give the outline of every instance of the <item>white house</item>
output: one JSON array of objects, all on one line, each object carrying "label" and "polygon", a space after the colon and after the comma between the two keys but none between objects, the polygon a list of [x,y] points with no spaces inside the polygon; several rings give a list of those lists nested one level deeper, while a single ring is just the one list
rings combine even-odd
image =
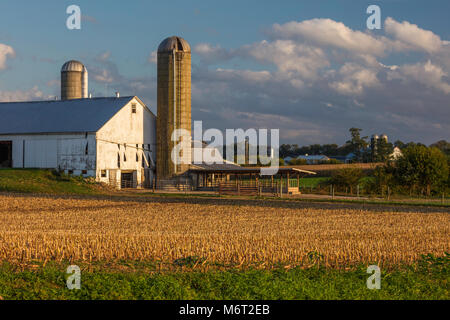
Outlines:
[{"label": "white house", "polygon": [[389,158],[392,160],[398,160],[401,156],[402,158],[403,154],[400,149],[401,148],[395,147],[394,147],[393,151],[390,155]]},{"label": "white house", "polygon": [[58,101],[12,102],[0,103],[0,167],[23,168],[52,168],[62,170],[69,174],[93,177],[98,181],[109,183],[119,186],[140,187],[153,182],[156,157],[156,117],[138,97],[131,96],[127,97],[116,97],[81,99]]}]

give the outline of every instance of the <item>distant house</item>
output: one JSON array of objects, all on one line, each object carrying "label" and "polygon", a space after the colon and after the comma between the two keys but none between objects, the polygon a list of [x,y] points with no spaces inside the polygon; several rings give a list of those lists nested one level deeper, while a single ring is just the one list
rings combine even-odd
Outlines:
[{"label": "distant house", "polygon": [[389,158],[392,160],[397,160],[402,156],[403,156],[402,152],[401,152],[400,148],[396,147],[394,147],[393,151],[390,155]]},{"label": "distant house", "polygon": [[302,159],[306,160],[307,164],[318,164],[325,161],[329,161],[330,159],[330,158],[324,155],[311,155],[305,154],[307,155],[301,155],[296,158],[298,159]]},{"label": "distant house", "polygon": [[292,157],[288,156],[283,159],[287,165],[290,161],[300,159],[305,160],[307,164],[316,164],[320,163],[324,161],[328,161],[331,159],[330,158],[324,155],[311,155],[305,154],[307,155],[301,155],[297,157]]},{"label": "distant house", "polygon": [[355,153],[352,152],[348,154],[345,157],[345,163],[349,163],[353,161],[354,160],[356,156]]}]

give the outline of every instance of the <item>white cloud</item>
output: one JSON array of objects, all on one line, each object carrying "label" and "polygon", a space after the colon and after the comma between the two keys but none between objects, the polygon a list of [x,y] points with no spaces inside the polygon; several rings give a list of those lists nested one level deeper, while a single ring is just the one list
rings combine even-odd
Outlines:
[{"label": "white cloud", "polygon": [[109,59],[111,55],[110,51],[107,51],[101,54],[97,57],[97,60],[101,61],[105,61],[109,60]]},{"label": "white cloud", "polygon": [[114,82],[114,77],[112,76],[110,71],[106,69],[103,69],[99,71],[94,73],[93,76],[94,80],[98,82],[105,83],[110,83]]},{"label": "white cloud", "polygon": [[242,70],[224,69],[218,68],[217,70],[217,74],[220,79],[225,80],[232,80],[237,78],[253,82],[265,82],[271,79],[271,75],[270,72],[266,71],[258,71]]},{"label": "white cloud", "polygon": [[50,99],[52,97],[48,95],[46,95],[35,86],[29,90],[25,91],[20,90],[12,91],[0,91],[0,101],[3,102],[30,101]]},{"label": "white cloud", "polygon": [[389,79],[401,79],[406,82],[416,81],[429,88],[434,88],[443,92],[450,95],[450,84],[444,81],[443,77],[444,78],[448,77],[448,73],[444,71],[441,67],[434,64],[429,60],[427,62],[400,66],[396,71],[389,74]]},{"label": "white cloud", "polygon": [[356,64],[352,63],[347,63],[343,66],[342,66],[338,73],[342,78],[342,80],[333,82],[330,83],[330,87],[339,93],[346,95],[358,95],[362,94],[365,88],[375,87],[381,84],[380,83],[377,77],[377,70],[372,69],[368,69]]},{"label": "white cloud", "polygon": [[229,51],[219,46],[213,46],[209,44],[205,43],[200,43],[194,47],[194,52],[202,57],[202,58],[204,62],[213,63],[219,61],[223,61],[228,60],[233,58],[234,54],[231,50]]},{"label": "white cloud", "polygon": [[148,62],[151,63],[156,64],[157,62],[157,51],[152,51],[154,52],[151,52],[148,58]]},{"label": "white cloud", "polygon": [[416,24],[412,24],[406,21],[400,23],[396,21],[389,16],[385,21],[385,29],[387,34],[391,35],[394,39],[402,42],[407,49],[416,50],[422,50],[429,53],[433,53],[439,51],[445,43],[441,39],[440,37],[435,34],[431,31],[419,28]]},{"label": "white cloud", "polygon": [[14,49],[10,46],[3,44],[0,43],[0,70],[2,70],[6,68],[6,60],[9,58],[14,58],[16,54],[15,53]]},{"label": "white cloud", "polygon": [[350,51],[354,53],[367,54],[379,56],[384,54],[386,47],[385,43],[371,35],[360,31],[354,31],[341,22],[337,22],[330,19],[313,19],[300,22],[293,21],[282,25],[278,24],[274,24],[270,34],[278,38],[295,40],[314,44],[320,46],[332,47]]},{"label": "white cloud", "polygon": [[270,63],[275,65],[279,72],[278,76],[285,78],[292,78],[294,73],[302,79],[313,80],[318,79],[318,71],[323,68],[328,67],[330,64],[324,52],[321,48],[299,44],[291,40],[278,40],[271,42],[265,41],[242,47],[240,51],[242,55],[251,57],[262,63]]}]

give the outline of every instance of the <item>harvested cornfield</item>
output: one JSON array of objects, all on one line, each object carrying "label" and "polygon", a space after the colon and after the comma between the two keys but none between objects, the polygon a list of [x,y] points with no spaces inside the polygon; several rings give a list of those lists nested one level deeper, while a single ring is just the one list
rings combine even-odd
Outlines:
[{"label": "harvested cornfield", "polygon": [[173,262],[177,259],[193,256],[202,258],[204,262],[230,263],[239,265],[258,264],[272,265],[278,263],[294,265],[311,263],[311,259],[320,259],[326,266],[345,266],[362,262],[386,264],[410,263],[429,253],[441,256],[450,249],[450,217],[448,212],[431,208],[424,211],[401,209],[389,211],[372,210],[321,204],[309,205],[301,204],[269,205],[254,201],[239,202],[203,199],[190,200],[144,199],[83,199],[0,195],[0,259],[13,262],[46,261],[117,261],[121,260]]}]

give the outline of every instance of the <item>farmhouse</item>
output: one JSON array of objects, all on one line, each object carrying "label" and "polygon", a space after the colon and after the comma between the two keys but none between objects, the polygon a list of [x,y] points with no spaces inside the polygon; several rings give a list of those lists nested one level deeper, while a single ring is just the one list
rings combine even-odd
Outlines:
[{"label": "farmhouse", "polygon": [[121,97],[95,98],[49,101],[0,103],[0,167],[23,168],[55,168],[70,174],[96,177],[97,181],[113,184],[118,184],[122,187],[143,187],[152,181],[156,157],[156,139],[155,135],[156,117],[138,97]]}]

